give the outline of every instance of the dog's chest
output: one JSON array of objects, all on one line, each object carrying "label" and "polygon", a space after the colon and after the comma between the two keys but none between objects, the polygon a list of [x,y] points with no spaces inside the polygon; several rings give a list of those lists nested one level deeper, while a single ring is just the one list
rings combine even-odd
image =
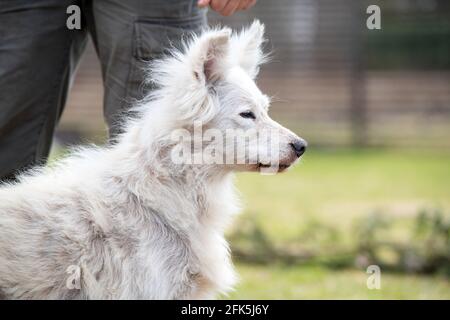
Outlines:
[{"label": "dog's chest", "polygon": [[[222,203],[223,197],[216,197],[223,193],[214,192],[217,196],[211,198],[208,194],[200,196],[201,202],[192,201],[192,199],[182,199],[181,194],[178,198],[182,203],[176,204],[172,202],[165,205],[158,205],[159,210],[147,211],[145,223],[127,220],[128,227],[123,230],[124,235],[130,235],[129,229],[133,229],[133,239],[134,247],[122,273],[124,287],[119,295],[135,297],[141,299],[182,299],[213,298],[215,293],[227,291],[233,285],[235,277],[229,256],[228,246],[223,235],[223,219],[230,215],[230,207]],[[171,216],[177,219],[185,218],[185,223],[182,227],[167,218]],[[177,213],[174,208],[183,208],[184,212]]]},{"label": "dog's chest", "polygon": [[141,242],[135,256],[130,258],[129,263],[124,263],[123,278],[122,283],[128,284],[120,294],[126,296],[133,296],[139,299],[188,299],[211,298],[215,292],[224,290],[223,286],[228,287],[229,277],[232,272],[224,240],[217,236],[199,235],[199,239],[191,242],[186,239],[180,239],[178,235],[162,235],[161,242],[147,241]]},{"label": "dog's chest", "polygon": [[226,243],[222,235],[214,230],[203,228],[192,230],[188,233],[173,229],[157,219],[152,226],[148,226],[134,237],[134,248],[127,248],[128,253],[130,249],[134,252],[121,262],[122,268],[121,273],[121,285],[117,293],[117,298],[128,297],[134,297],[138,299],[186,299],[213,298],[215,293],[226,290],[234,279]]}]

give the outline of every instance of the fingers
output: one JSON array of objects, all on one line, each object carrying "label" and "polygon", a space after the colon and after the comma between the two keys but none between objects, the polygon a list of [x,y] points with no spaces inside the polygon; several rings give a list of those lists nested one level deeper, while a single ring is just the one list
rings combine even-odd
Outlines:
[{"label": "fingers", "polygon": [[238,7],[236,11],[243,10],[245,10],[246,7],[248,2],[250,1],[248,0],[241,0]]},{"label": "fingers", "polygon": [[249,9],[255,5],[257,1],[258,0],[245,0],[247,1],[242,1],[242,7],[239,8],[239,10],[245,10]]},{"label": "fingers", "polygon": [[199,7],[204,8],[202,7],[207,7],[210,3],[211,0],[199,0],[197,4]]},{"label": "fingers", "polygon": [[209,6],[215,11],[219,13],[224,16],[229,16],[233,14],[238,11],[243,10],[249,9],[255,5],[257,0],[199,0],[197,4],[201,7]]},{"label": "fingers", "polygon": [[239,8],[241,0],[229,0],[227,4],[222,10],[220,13],[224,16],[230,16],[235,13],[235,11]]},{"label": "fingers", "polygon": [[210,7],[215,11],[221,14],[222,14],[222,11],[230,0],[210,0]]}]

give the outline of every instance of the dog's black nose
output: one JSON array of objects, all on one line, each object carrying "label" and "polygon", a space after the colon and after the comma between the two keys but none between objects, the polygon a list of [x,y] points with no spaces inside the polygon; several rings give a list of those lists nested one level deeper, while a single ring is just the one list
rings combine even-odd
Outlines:
[{"label": "dog's black nose", "polygon": [[291,143],[290,144],[290,145],[293,149],[294,150],[297,157],[299,157],[303,155],[306,150],[306,141],[302,140],[297,140]]}]

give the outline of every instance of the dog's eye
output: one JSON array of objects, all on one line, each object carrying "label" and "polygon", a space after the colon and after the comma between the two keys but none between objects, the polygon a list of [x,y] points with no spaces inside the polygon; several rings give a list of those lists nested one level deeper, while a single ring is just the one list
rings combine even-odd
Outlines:
[{"label": "dog's eye", "polygon": [[255,115],[254,113],[250,111],[245,111],[247,112],[241,112],[239,115],[244,118],[252,119],[256,119]]}]

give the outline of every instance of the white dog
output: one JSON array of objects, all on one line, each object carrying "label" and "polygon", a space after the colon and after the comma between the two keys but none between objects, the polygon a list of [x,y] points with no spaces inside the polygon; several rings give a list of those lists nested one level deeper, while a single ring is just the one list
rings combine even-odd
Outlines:
[{"label": "white dog", "polygon": [[[269,118],[267,112],[269,100],[256,86],[253,80],[263,59],[262,49],[264,27],[257,20],[247,29],[233,35],[228,28],[208,30],[185,45],[183,52],[177,51],[151,66],[151,78],[160,86],[149,99],[137,107],[139,115],[128,120],[123,134],[116,143],[105,147],[82,148],[55,166],[36,169],[20,176],[19,183],[4,185],[0,188],[0,296],[9,299],[185,299],[211,298],[232,288],[236,278],[231,264],[228,246],[223,235],[229,219],[236,211],[236,200],[233,194],[232,172],[237,170],[258,171],[276,165],[277,171],[282,171],[294,163],[304,151],[306,143],[301,139]],[[245,162],[180,163],[173,160],[175,147],[181,144],[173,139],[173,131],[194,132],[195,123],[205,130],[213,128],[224,134],[227,129],[233,129],[277,132],[279,150],[264,161],[259,160],[264,149],[269,149],[266,142],[255,148],[256,140],[247,140]],[[228,145],[221,151],[218,139],[210,139],[200,150],[216,145],[216,155],[228,155],[235,148]]]}]

